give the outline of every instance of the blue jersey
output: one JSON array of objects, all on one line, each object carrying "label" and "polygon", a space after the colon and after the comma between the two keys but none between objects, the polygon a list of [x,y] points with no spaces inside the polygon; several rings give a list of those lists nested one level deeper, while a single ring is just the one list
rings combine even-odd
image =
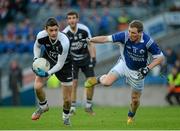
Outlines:
[{"label": "blue jersey", "polygon": [[148,53],[151,53],[153,57],[155,57],[161,54],[161,52],[162,52],[158,46],[152,39],[152,38],[143,32],[140,42],[136,43],[132,42],[129,38],[128,33],[127,31],[123,32],[119,32],[115,34],[112,35],[112,41],[115,42],[119,42],[123,45],[123,49],[121,54],[126,63],[127,67],[132,70],[137,70],[143,67],[147,66],[148,60]]}]

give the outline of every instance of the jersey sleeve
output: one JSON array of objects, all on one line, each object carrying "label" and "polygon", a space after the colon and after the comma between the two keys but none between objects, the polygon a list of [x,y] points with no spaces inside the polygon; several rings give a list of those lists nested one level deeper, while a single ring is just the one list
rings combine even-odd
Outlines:
[{"label": "jersey sleeve", "polygon": [[88,38],[92,38],[92,36],[88,27],[87,28]]},{"label": "jersey sleeve", "polygon": [[38,43],[38,39],[39,39],[41,34],[39,32],[37,36],[36,37],[36,38],[33,49],[34,58],[39,58],[40,56],[41,50],[41,46],[39,42]]},{"label": "jersey sleeve", "polygon": [[112,35],[112,41],[115,42],[120,42],[124,44],[125,42],[126,33],[124,32],[119,32]]},{"label": "jersey sleeve", "polygon": [[149,45],[148,50],[151,54],[152,54],[153,58],[157,58],[158,57],[163,56],[163,54],[161,50],[158,46],[154,41],[151,42],[153,43]]}]

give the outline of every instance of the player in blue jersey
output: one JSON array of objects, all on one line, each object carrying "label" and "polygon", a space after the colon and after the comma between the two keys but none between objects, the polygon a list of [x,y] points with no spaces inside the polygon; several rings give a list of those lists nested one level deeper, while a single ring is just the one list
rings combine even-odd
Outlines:
[{"label": "player in blue jersey", "polygon": [[[103,44],[104,43],[110,43],[110,42],[118,44],[120,48],[121,57],[116,65],[106,74],[99,77],[95,79],[88,79],[85,83],[85,87],[89,88],[99,83],[103,85],[108,86],[112,85],[119,77],[125,76],[126,78],[127,83],[131,86],[132,91],[131,96],[131,102],[128,114],[127,124],[128,124],[132,123],[134,119],[133,119],[139,106],[140,102],[140,98],[142,91],[144,87],[144,79],[151,69],[160,64],[163,62],[164,56],[162,52],[158,46],[150,36],[143,32],[143,24],[142,22],[138,20],[133,20],[129,25],[128,31],[120,32],[107,36],[99,36],[91,38],[86,41],[89,41],[95,43]],[[153,59],[150,63],[148,60],[149,54],[151,54],[153,58]]]}]

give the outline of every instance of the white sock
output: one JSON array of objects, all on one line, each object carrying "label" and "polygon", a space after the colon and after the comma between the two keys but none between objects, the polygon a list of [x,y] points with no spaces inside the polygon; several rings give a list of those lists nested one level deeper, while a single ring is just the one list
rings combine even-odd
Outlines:
[{"label": "white sock", "polygon": [[71,105],[70,111],[73,111],[71,110],[75,111],[76,109],[76,107],[72,107]]},{"label": "white sock", "polygon": [[43,100],[45,101],[39,102],[40,109],[41,108],[42,109],[46,109],[48,107],[48,103],[47,100]]},{"label": "white sock", "polygon": [[65,120],[65,119],[69,118],[69,114],[65,114],[63,111],[62,115],[62,119]]},{"label": "white sock", "polygon": [[86,108],[90,108],[92,105],[92,100],[87,100],[86,103]]}]

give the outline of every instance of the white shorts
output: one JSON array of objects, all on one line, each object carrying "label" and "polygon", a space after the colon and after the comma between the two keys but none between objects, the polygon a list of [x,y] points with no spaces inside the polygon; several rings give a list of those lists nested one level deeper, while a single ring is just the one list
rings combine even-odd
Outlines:
[{"label": "white shorts", "polygon": [[120,59],[116,65],[111,69],[109,73],[114,73],[114,74],[118,76],[116,77],[121,77],[125,76],[126,78],[126,82],[130,85],[132,89],[138,91],[142,91],[144,88],[144,79],[140,80],[138,80],[138,75],[137,77],[138,72],[133,70],[131,70],[127,67],[125,62],[121,59]]}]

